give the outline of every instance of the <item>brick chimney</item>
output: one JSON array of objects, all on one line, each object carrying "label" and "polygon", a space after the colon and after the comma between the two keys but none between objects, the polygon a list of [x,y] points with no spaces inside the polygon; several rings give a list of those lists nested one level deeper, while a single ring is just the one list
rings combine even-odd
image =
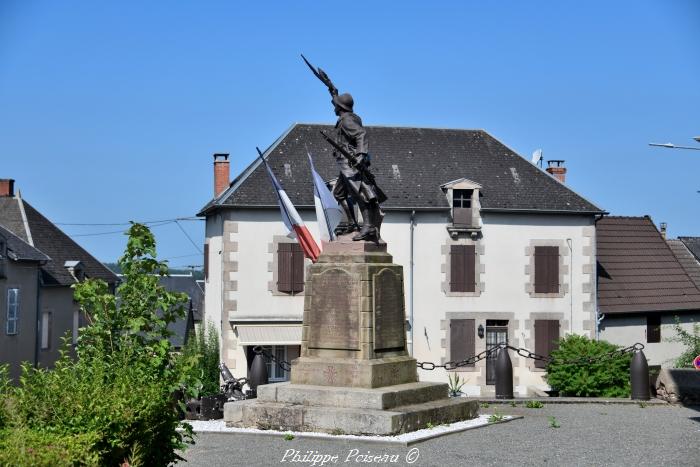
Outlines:
[{"label": "brick chimney", "polygon": [[228,188],[230,181],[230,176],[229,153],[216,153],[213,155],[214,159],[214,196],[217,197],[225,190]]},{"label": "brick chimney", "polygon": [[15,179],[0,179],[0,197],[14,197],[14,185]]},{"label": "brick chimney", "polygon": [[546,171],[557,179],[562,183],[565,183],[566,174],[567,170],[564,164],[565,160],[550,160],[546,162],[548,162],[548,166],[546,169]]},{"label": "brick chimney", "polygon": [[660,233],[663,239],[665,240],[667,236],[667,223],[665,222],[661,222],[660,225]]}]

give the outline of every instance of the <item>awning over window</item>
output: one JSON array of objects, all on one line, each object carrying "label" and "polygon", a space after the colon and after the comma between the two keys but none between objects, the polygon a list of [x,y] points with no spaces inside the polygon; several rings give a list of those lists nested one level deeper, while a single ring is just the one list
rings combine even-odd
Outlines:
[{"label": "awning over window", "polygon": [[301,345],[301,325],[236,325],[235,327],[238,337],[238,344],[243,345]]}]

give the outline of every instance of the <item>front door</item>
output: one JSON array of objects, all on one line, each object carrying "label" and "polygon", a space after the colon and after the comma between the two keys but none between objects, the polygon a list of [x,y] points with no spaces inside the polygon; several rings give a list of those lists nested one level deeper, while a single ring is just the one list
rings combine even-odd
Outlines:
[{"label": "front door", "polygon": [[[486,349],[488,350],[502,343],[508,344],[507,320],[487,320],[486,333]],[[486,385],[495,385],[495,365],[498,352],[494,352],[486,358]]]}]

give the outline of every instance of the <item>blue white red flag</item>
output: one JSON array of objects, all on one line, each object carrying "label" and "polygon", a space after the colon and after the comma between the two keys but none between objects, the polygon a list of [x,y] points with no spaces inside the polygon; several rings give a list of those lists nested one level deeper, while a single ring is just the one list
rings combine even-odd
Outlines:
[{"label": "blue white red flag", "polygon": [[316,262],[320,253],[320,250],[316,242],[304,223],[285,191],[280,184],[258,148],[261,159],[266,168],[271,180],[277,196],[278,203],[284,224],[290,232],[291,236],[296,238],[306,257],[312,260],[312,262]]},{"label": "blue white red flag", "polygon": [[327,241],[335,240],[334,230],[341,221],[343,217],[342,211],[335,198],[321,177],[316,171],[313,162],[311,154],[307,150],[314,186],[314,198],[317,218],[321,239]]}]

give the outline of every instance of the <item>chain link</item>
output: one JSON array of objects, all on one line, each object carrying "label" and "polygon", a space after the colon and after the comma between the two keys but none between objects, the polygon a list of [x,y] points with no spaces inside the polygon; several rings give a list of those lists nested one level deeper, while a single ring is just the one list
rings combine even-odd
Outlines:
[{"label": "chain link", "polygon": [[273,362],[277,364],[279,368],[286,372],[291,372],[291,363],[285,360],[281,360],[276,358],[271,352],[261,346],[254,346],[252,351],[256,354],[261,354],[267,362]]},{"label": "chain link", "polygon": [[453,370],[460,367],[472,365],[477,362],[486,358],[501,349],[508,349],[513,351],[521,357],[551,363],[566,365],[597,364],[604,363],[611,359],[636,351],[642,350],[645,346],[640,343],[636,343],[628,347],[619,349],[600,355],[588,357],[580,357],[575,359],[565,360],[561,360],[550,357],[537,354],[525,348],[517,348],[504,343],[500,343],[478,354],[457,362],[453,361],[449,361],[442,364],[436,364],[432,362],[417,362],[417,367],[421,369],[431,371],[437,368],[443,368],[447,370]]}]

